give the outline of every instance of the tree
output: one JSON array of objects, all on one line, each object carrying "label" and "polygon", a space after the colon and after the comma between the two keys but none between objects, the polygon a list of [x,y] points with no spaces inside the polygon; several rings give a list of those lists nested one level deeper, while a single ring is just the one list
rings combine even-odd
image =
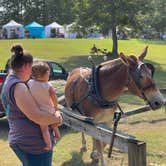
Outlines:
[{"label": "tree", "polygon": [[1,22],[0,23],[3,24],[4,24],[13,19],[14,20],[18,22],[22,22],[22,14],[21,16],[22,8],[22,0],[21,1],[17,0],[1,0],[0,3],[0,4],[4,4],[2,5],[1,6],[1,10],[0,14],[1,18]]},{"label": "tree", "polygon": [[70,0],[47,0],[46,3],[47,12],[48,22],[50,23],[55,21],[61,24],[68,24],[74,21],[75,19],[75,13],[73,13],[72,8],[74,4],[74,1],[72,0],[68,1]]},{"label": "tree", "polygon": [[145,13],[149,11],[148,6],[148,4],[152,1],[148,0],[147,1],[141,0],[76,0],[75,6],[75,10],[76,10],[79,16],[78,15],[79,24],[83,26],[84,27],[92,26],[94,25],[99,27],[101,32],[105,35],[109,35],[107,34],[111,31],[113,43],[112,50],[112,54],[115,56],[119,55],[118,54],[118,46],[116,30],[118,25],[125,25],[132,26],[136,24],[135,19],[137,15],[141,10]]},{"label": "tree", "polygon": [[40,23],[44,25],[46,25],[52,22],[56,21],[60,23],[61,24],[67,24],[73,22],[75,19],[75,13],[73,13],[72,9],[74,1],[72,0],[46,0],[48,1],[42,0],[0,0],[1,7],[0,14],[1,18],[0,23],[2,25],[12,19],[23,24],[26,24],[35,20],[35,21]]},{"label": "tree", "polygon": [[45,11],[46,5],[44,0],[24,0],[24,4],[23,5],[24,11],[23,16],[24,24],[30,23],[31,22],[35,20],[35,21],[40,23],[41,24],[45,25],[47,22],[47,15],[45,15]]},{"label": "tree", "polygon": [[[61,24],[69,24],[75,21],[81,28],[77,29],[85,36],[89,31],[93,31],[92,27],[97,27],[98,30],[106,36],[111,32],[113,41],[112,52],[114,55],[118,55],[118,45],[116,31],[118,26],[128,26],[134,29],[136,33],[148,35],[149,31],[154,31],[157,33],[165,33],[166,29],[166,11],[165,4],[166,6],[166,1],[162,0],[100,0],[0,0],[0,24],[1,26],[6,23],[12,19],[24,25],[32,21],[36,21],[44,25],[46,25],[52,22],[56,21]],[[148,36],[152,37],[151,32]]]},{"label": "tree", "polygon": [[155,38],[159,39],[161,33],[165,33],[166,31],[166,10],[165,5],[166,7],[166,1],[162,0],[152,0],[148,7],[149,9],[149,11],[145,13],[140,11],[136,18],[137,22],[137,26],[134,27],[139,31],[140,35],[141,33],[145,37],[149,39],[153,39]]}]

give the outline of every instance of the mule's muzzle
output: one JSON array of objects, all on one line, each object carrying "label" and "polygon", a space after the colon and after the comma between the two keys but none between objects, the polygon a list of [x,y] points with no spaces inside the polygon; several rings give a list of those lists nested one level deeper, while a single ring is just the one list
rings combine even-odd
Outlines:
[{"label": "mule's muzzle", "polygon": [[151,106],[152,110],[155,110],[161,108],[164,104],[164,100],[161,98],[153,97],[155,98],[151,98],[153,99],[147,103]]}]

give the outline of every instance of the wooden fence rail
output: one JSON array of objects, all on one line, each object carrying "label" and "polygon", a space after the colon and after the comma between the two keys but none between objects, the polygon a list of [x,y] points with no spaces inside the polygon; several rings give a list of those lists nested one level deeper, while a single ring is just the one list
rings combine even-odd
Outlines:
[{"label": "wooden fence rail", "polygon": [[[88,120],[86,123],[86,120],[79,120],[71,114],[70,115],[70,111],[65,107],[61,105],[58,105],[58,107],[62,114],[64,122],[64,124],[78,131],[83,132],[93,137],[94,138],[99,140],[107,144],[110,144],[110,142],[112,135],[112,130],[111,128],[107,128],[104,126],[96,124],[90,123]],[[146,143],[142,141],[137,140],[134,136],[131,136],[117,131],[116,134],[114,144],[114,146],[118,148],[124,152],[128,152],[128,160],[129,166],[146,166]]]}]

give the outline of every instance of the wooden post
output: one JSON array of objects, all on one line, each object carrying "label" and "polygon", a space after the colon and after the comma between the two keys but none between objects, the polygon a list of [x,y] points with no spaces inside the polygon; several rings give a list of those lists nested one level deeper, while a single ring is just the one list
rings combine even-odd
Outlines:
[{"label": "wooden post", "polygon": [[141,141],[137,141],[139,142],[129,142],[128,145],[128,166],[146,166],[146,143]]}]

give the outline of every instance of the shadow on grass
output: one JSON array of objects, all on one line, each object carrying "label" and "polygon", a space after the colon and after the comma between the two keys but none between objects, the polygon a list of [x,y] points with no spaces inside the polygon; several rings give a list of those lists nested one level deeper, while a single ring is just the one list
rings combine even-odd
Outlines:
[{"label": "shadow on grass", "polygon": [[127,123],[131,125],[136,125],[142,123],[149,123],[154,124],[162,122],[166,122],[166,118],[159,118],[161,119],[151,120],[141,120],[143,119],[132,122]]},{"label": "shadow on grass", "polygon": [[[78,56],[75,56],[67,57],[65,60],[64,64],[61,64],[70,71],[75,68],[78,67],[90,67],[93,65],[89,62],[88,57],[88,55],[82,55]],[[164,65],[165,64],[160,64],[153,61],[147,60],[145,58],[145,62],[150,63],[154,65],[155,69],[154,79],[158,87],[162,88],[166,87],[166,79],[165,75],[166,71],[164,69],[163,71],[162,65]],[[130,94],[129,96],[127,93],[127,97],[120,97],[120,102],[129,104],[138,105],[145,105],[146,103],[141,99],[137,97]],[[95,64],[95,65],[99,65],[102,61],[103,63],[103,56],[101,55],[93,55],[92,57]]]},{"label": "shadow on grass", "polygon": [[[74,56],[68,57],[66,58],[64,63],[61,64],[70,71],[74,69],[74,68],[81,67],[92,67],[92,65],[88,59],[88,55],[79,55],[81,56],[77,55],[79,56]],[[163,71],[162,65],[166,65],[164,64],[160,64],[153,61],[147,60],[145,58],[145,62],[153,64],[155,68],[155,72],[154,79],[159,84],[165,84],[166,80],[165,75],[166,71],[164,69]],[[93,60],[96,66],[97,65],[98,65],[103,62],[103,55],[92,55]]]},{"label": "shadow on grass", "polygon": [[[72,158],[69,160],[60,165],[61,166],[99,166],[100,164],[100,160],[98,163],[92,162],[84,162],[83,159],[83,154],[81,153],[76,152],[72,152]],[[106,157],[104,160],[106,161],[104,162],[108,164],[105,165],[112,165],[112,163],[116,163],[115,165],[123,166],[124,164],[125,162],[126,164],[126,159],[122,156],[121,158],[119,154],[122,152],[118,152],[118,155],[116,154],[114,154],[114,157],[112,154],[112,158],[110,161],[110,159]],[[114,152],[115,153],[115,150]]]},{"label": "shadow on grass", "polygon": [[67,161],[60,165],[63,166],[97,166],[97,164],[95,163],[90,163],[92,162],[88,163],[85,163],[82,158],[83,154],[81,153],[76,152],[72,152],[72,158],[68,161]]},{"label": "shadow on grass", "polygon": [[150,40],[146,39],[148,40],[143,39],[145,40],[141,39],[136,41],[138,41],[138,42],[146,44],[150,44],[161,45],[165,45],[166,43],[166,41],[162,40]]},{"label": "shadow on grass", "polygon": [[[64,66],[68,71],[70,71],[75,68],[80,67],[91,67],[92,65],[90,61],[88,59],[89,55],[80,55],[76,56],[72,56],[64,58],[63,56],[64,62],[65,63],[61,63],[63,67]],[[103,59],[103,55],[92,55],[92,58],[95,64],[96,65],[97,65],[104,61]]]}]

